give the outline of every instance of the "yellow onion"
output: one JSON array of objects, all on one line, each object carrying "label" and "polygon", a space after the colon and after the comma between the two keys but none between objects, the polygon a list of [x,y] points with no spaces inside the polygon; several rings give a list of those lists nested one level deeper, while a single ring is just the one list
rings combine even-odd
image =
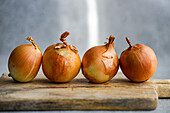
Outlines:
[{"label": "yellow onion", "polygon": [[43,55],[42,66],[43,71],[46,77],[50,80],[56,82],[67,82],[73,79],[79,73],[81,65],[81,60],[77,50],[75,46],[71,45],[68,45],[65,38],[69,35],[69,32],[64,32],[59,39],[59,40],[63,42],[64,43],[60,43],[54,44],[48,47],[45,51]]},{"label": "yellow onion", "polygon": [[113,42],[115,38],[114,36],[110,36],[109,39],[107,38],[110,41],[104,45],[98,46],[93,47],[88,50],[84,55],[82,61],[82,71],[85,77],[90,81],[94,83],[102,83],[108,81],[115,76],[118,70],[119,66],[119,62],[118,57],[115,51],[114,46],[114,42]]},{"label": "yellow onion", "polygon": [[157,59],[155,54],[153,50],[149,47],[145,45],[140,44],[136,44],[132,46],[129,39],[126,36],[126,41],[127,41],[130,47],[125,50],[121,53],[120,60],[120,66],[122,71],[126,77],[130,80],[134,82],[142,82],[147,80],[153,76],[156,70],[157,66]]},{"label": "yellow onion", "polygon": [[25,38],[33,44],[23,44],[19,46],[18,46],[14,49],[10,55],[8,62],[9,76],[11,76],[15,81],[22,82],[28,82],[34,79],[38,72],[41,64],[42,54],[40,47],[36,45],[32,37]]}]

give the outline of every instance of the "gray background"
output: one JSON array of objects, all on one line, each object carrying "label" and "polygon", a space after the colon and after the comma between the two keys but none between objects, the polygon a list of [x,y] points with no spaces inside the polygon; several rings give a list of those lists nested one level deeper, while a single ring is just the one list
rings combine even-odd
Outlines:
[{"label": "gray background", "polygon": [[[43,52],[50,45],[60,41],[57,40],[64,31],[68,31],[72,34],[67,38],[68,43],[76,46],[79,51],[80,56],[82,57],[86,50],[89,49],[88,43],[88,39],[89,33],[88,34],[87,9],[87,0],[0,0],[0,74],[8,71],[7,64],[9,55],[14,48],[19,45],[25,43],[29,43],[24,38],[28,36],[32,36],[36,42],[36,44],[40,46]],[[115,44],[115,48],[119,57],[122,51],[128,47],[128,46],[125,40],[126,35],[131,39],[132,44],[139,43],[147,45],[151,47],[155,52],[157,56],[158,60],[158,66],[157,70],[155,74],[152,78],[166,78],[170,79],[169,72],[170,74],[170,62],[169,58],[170,54],[170,37],[170,0],[97,0],[98,26],[99,45],[103,44],[106,40],[105,38],[112,34],[116,37]],[[170,106],[170,100],[159,100],[159,104],[157,112],[165,110],[168,111]]]},{"label": "gray background", "polygon": [[[88,42],[88,29],[87,14],[88,8],[86,0],[0,0],[0,72],[2,73],[8,71],[7,64],[8,58],[12,50],[17,46],[24,43],[30,43],[24,39],[26,36],[32,36],[36,42],[41,48],[43,52],[50,45],[60,41],[57,40],[64,31],[68,31],[72,34],[67,38],[68,43],[74,45],[78,48],[80,56],[82,57],[86,50],[89,49]],[[170,37],[170,1],[168,0],[97,0],[98,26],[99,45],[106,41],[106,37],[112,34],[116,37],[115,44],[115,48],[119,57],[122,51],[128,47],[128,46],[125,40],[126,35],[131,39],[132,44],[139,43],[147,45],[151,47],[155,52],[157,56],[158,60],[158,66],[157,70],[155,74],[152,78],[170,78],[169,74],[170,70],[169,66],[170,62],[169,58],[170,54]]]}]

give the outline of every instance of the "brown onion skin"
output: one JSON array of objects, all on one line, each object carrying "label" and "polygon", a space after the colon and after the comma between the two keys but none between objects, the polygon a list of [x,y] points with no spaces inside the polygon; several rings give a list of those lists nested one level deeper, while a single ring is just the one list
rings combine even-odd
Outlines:
[{"label": "brown onion skin", "polygon": [[120,58],[120,66],[123,73],[128,79],[134,82],[143,82],[147,80],[153,76],[156,70],[157,66],[157,59],[155,54],[153,50],[149,47],[145,45],[139,44],[135,44],[122,52]]},{"label": "brown onion skin", "polygon": [[[113,78],[116,74],[118,70],[119,66],[119,62],[118,57],[114,49],[114,43],[113,43],[109,46],[111,46],[111,55],[114,57],[111,59],[103,58],[103,52],[104,54],[107,50],[107,46],[106,45],[98,46],[93,47],[86,52],[83,57],[82,62],[82,72],[85,77],[90,81],[94,83],[103,83],[108,81]],[[106,60],[105,65],[102,59]]]},{"label": "brown onion skin", "polygon": [[55,49],[56,44],[52,44],[54,45],[49,46],[45,51],[43,55],[42,66],[43,71],[46,77],[50,80],[54,82],[68,82],[75,78],[78,73],[79,73],[81,65],[81,61],[80,56],[69,48],[69,46],[68,46],[65,48]]},{"label": "brown onion skin", "polygon": [[35,47],[31,44],[23,44],[19,46],[18,46],[14,49],[10,55],[8,62],[8,67],[10,74],[10,75],[15,81],[22,82],[28,82],[33,80],[37,74],[39,70],[41,63],[42,57],[42,53],[39,47],[37,46],[36,50]]}]

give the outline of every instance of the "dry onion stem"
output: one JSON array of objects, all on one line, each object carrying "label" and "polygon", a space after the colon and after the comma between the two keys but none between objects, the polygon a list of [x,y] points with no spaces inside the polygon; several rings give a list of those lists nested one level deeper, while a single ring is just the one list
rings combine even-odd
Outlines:
[{"label": "dry onion stem", "polygon": [[26,39],[32,43],[35,48],[36,50],[37,48],[37,46],[35,42],[32,38],[33,37],[27,37]]},{"label": "dry onion stem", "polygon": [[132,46],[130,41],[128,37],[126,37],[126,40],[130,47],[131,49]]},{"label": "dry onion stem", "polygon": [[78,51],[75,46],[71,45],[68,45],[68,44],[65,38],[70,34],[70,33],[66,31],[67,32],[64,32],[58,40],[62,41],[63,43],[64,44],[60,43],[57,43],[55,47],[55,49],[63,48],[67,48],[65,47],[67,46],[73,51],[76,53],[78,53]]}]

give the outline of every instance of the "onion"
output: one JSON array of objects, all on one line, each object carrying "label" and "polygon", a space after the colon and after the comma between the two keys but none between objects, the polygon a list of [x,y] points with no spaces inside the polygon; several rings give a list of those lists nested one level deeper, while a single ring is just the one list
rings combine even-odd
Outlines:
[{"label": "onion", "polygon": [[136,82],[142,82],[147,80],[153,76],[156,70],[157,66],[157,59],[155,54],[153,50],[149,47],[145,45],[140,44],[136,44],[132,46],[129,39],[126,36],[126,39],[130,47],[125,50],[121,53],[120,60],[120,66],[123,73],[129,80]]},{"label": "onion", "polygon": [[71,45],[68,45],[65,38],[69,35],[69,32],[64,32],[66,33],[63,33],[59,39],[59,40],[63,42],[64,43],[60,43],[54,44],[48,47],[45,51],[43,55],[42,66],[43,71],[46,77],[50,80],[56,82],[67,82],[73,79],[79,73],[81,65],[81,60],[77,50],[75,46]]},{"label": "onion", "polygon": [[38,72],[41,64],[42,54],[40,47],[37,46],[32,38],[32,37],[25,38],[33,44],[23,44],[19,46],[18,46],[14,49],[10,55],[8,62],[9,76],[11,76],[15,81],[22,82],[28,82],[34,79]]},{"label": "onion", "polygon": [[118,70],[119,66],[119,62],[118,57],[116,53],[114,48],[114,44],[113,42],[115,38],[114,36],[110,36],[109,39],[107,38],[110,41],[104,45],[101,46],[97,46],[93,47],[86,52],[83,57],[82,62],[82,71],[85,77],[90,81],[96,83],[102,83],[108,81],[115,76]]}]

